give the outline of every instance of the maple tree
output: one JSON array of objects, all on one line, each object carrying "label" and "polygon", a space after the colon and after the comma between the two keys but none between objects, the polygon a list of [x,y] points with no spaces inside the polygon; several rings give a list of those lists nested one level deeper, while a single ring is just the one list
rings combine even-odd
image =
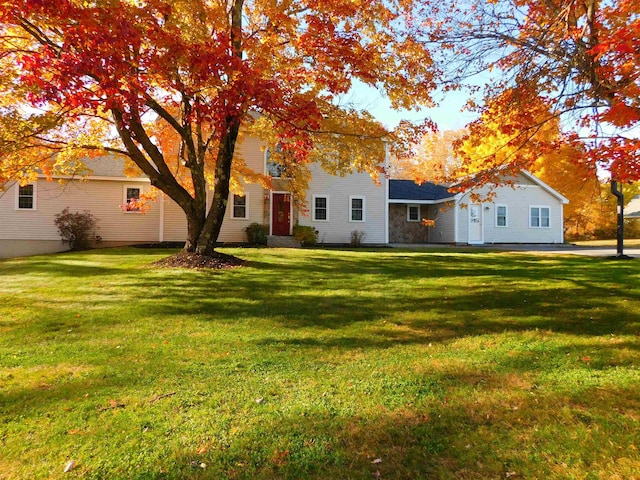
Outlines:
[{"label": "maple tree", "polygon": [[[222,224],[230,190],[244,179],[268,181],[260,172],[252,172],[234,152],[242,132],[261,137],[272,152],[272,159],[287,166],[294,190],[302,190],[308,178],[307,162],[317,161],[329,172],[367,171],[376,177],[385,154],[383,139],[400,148],[407,148],[419,129],[403,123],[395,133],[387,131],[365,112],[339,107],[340,96],[349,91],[354,78],[384,91],[395,108],[409,108],[430,102],[430,93],[436,86],[428,48],[416,40],[421,23],[414,20],[425,13],[428,2],[401,0],[57,0],[0,0],[0,184],[11,179],[28,182],[40,171],[50,176],[81,171],[83,156],[123,155],[150,179],[152,185],[175,201],[186,214],[188,229],[185,250],[211,256]],[[211,207],[207,206],[207,188],[213,188]]]},{"label": "maple tree", "polygon": [[[494,119],[492,126],[503,139],[502,145],[496,145],[496,156],[486,155],[476,158],[476,162],[486,163],[484,170],[527,165],[526,155],[519,155],[519,148],[532,141],[545,123],[561,119],[564,132],[563,143],[571,142],[584,151],[581,161],[608,172],[615,181],[632,182],[640,179],[640,140],[637,133],[640,126],[640,4],[635,0],[604,1],[598,0],[487,0],[480,2],[443,1],[425,31],[424,42],[438,47],[436,62],[449,73],[445,90],[458,88],[465,84],[476,91],[470,106],[485,117],[490,116]],[[469,125],[470,139],[480,141],[488,131],[481,118]],[[481,182],[490,182],[495,178],[490,171],[476,179]],[[534,111],[541,105],[549,112],[544,118]],[[507,157],[500,152],[503,146],[511,152]]]},{"label": "maple tree", "polygon": [[454,150],[455,143],[467,135],[467,129],[456,130],[434,131],[425,133],[415,147],[411,155],[393,159],[388,172],[392,178],[412,180],[420,184],[425,182],[444,183],[458,180],[456,172],[462,167],[462,159]]},{"label": "maple tree", "polygon": [[[466,130],[427,133],[423,138],[413,158],[401,159],[391,172],[404,178],[453,184],[453,191],[463,191],[483,183],[495,185],[510,183],[510,179],[516,179],[520,169],[526,169],[569,199],[569,204],[564,206],[565,234],[567,238],[586,238],[599,231],[610,230],[610,206],[594,165],[584,161],[585,148],[568,140],[562,132],[558,118],[538,124],[539,128],[534,132],[527,132],[527,142],[504,132],[519,132],[520,116],[506,117],[497,115],[491,107],[472,126],[473,136]],[[540,102],[533,105],[527,112],[528,117],[546,119],[550,114],[550,106]]]}]

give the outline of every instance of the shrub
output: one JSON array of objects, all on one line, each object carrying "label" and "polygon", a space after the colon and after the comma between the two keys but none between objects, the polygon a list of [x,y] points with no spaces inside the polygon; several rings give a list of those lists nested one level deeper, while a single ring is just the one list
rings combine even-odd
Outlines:
[{"label": "shrub", "polygon": [[249,225],[245,228],[245,232],[247,236],[247,240],[249,244],[256,245],[267,245],[268,226],[264,225],[254,222]]},{"label": "shrub", "polygon": [[308,246],[315,245],[318,241],[318,231],[313,227],[296,224],[293,228],[293,234],[294,238],[300,242],[304,246]]},{"label": "shrub", "polygon": [[71,213],[67,206],[61,213],[56,215],[54,221],[62,238],[63,243],[68,243],[71,250],[82,250],[90,248],[90,242],[96,223],[96,219],[89,211]]},{"label": "shrub", "polygon": [[366,232],[359,230],[355,230],[351,232],[351,237],[350,242],[352,246],[357,247],[361,246],[364,241],[366,237]]}]

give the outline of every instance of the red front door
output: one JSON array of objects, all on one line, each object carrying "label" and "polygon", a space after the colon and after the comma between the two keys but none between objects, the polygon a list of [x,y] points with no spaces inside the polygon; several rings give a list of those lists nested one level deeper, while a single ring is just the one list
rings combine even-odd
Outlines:
[{"label": "red front door", "polygon": [[272,193],[272,235],[281,236],[285,236],[290,235],[291,229],[291,200],[289,194],[277,193]]}]

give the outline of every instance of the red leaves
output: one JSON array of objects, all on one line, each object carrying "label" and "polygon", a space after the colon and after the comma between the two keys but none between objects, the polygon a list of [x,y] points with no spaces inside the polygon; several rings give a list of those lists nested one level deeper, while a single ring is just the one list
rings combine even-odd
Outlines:
[{"label": "red leaves", "polygon": [[588,152],[590,160],[595,163],[606,169],[611,173],[611,177],[616,180],[623,183],[629,183],[640,181],[640,139],[628,138],[618,136],[600,142]]},{"label": "red leaves", "polygon": [[614,101],[612,105],[596,116],[598,120],[609,123],[618,127],[630,127],[640,122],[640,107],[628,105],[620,101]]}]

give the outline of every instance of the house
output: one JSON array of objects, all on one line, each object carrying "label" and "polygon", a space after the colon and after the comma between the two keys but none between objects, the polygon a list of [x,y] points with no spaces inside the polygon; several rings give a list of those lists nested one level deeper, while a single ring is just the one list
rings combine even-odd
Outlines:
[{"label": "house", "polygon": [[[499,243],[563,243],[563,207],[567,199],[530,173],[523,171],[507,185],[482,187],[476,191],[481,197],[490,190],[494,193],[493,199],[478,203],[471,200],[470,193],[451,194],[445,186],[427,183],[419,185],[407,180],[389,180],[381,173],[375,182],[368,173],[353,173],[343,177],[327,174],[317,164],[310,165],[312,178],[304,199],[305,210],[298,207],[287,190],[287,180],[282,178],[282,167],[271,162],[263,144],[256,138],[246,137],[236,148],[249,168],[272,176],[272,189],[265,189],[262,184],[245,184],[244,195],[231,194],[219,239],[223,243],[246,242],[245,228],[252,223],[267,225],[271,236],[290,236],[296,223],[313,227],[319,232],[319,242],[329,244],[349,244],[353,232],[357,231],[365,243],[377,245],[392,243],[445,243],[468,244]],[[97,220],[97,235],[101,246],[164,242],[185,242],[186,220],[182,211],[170,198],[160,194],[147,212],[120,208],[151,189],[149,179],[143,176],[131,178],[124,175],[124,162],[115,158],[110,161],[88,159],[86,163],[93,173],[85,178],[60,178],[51,183],[43,177],[28,185],[11,184],[0,196],[0,258],[62,251],[68,248],[62,242],[54,222],[55,216],[68,206],[71,212],[88,210]],[[422,219],[433,220],[433,226],[425,226]]]},{"label": "house", "polygon": [[[523,170],[515,177],[507,179],[503,185],[490,185],[463,193],[451,194],[445,186],[428,183],[418,185],[409,180],[389,180],[389,242],[394,243],[450,243],[474,245],[492,243],[564,243],[563,206],[569,200],[530,173]],[[488,200],[482,201],[473,201],[472,193]],[[423,219],[434,221],[432,226],[423,226]]]},{"label": "house", "polygon": [[[55,216],[68,206],[71,212],[87,210],[97,219],[97,232],[101,246],[114,246],[126,244],[185,241],[187,226],[183,211],[169,198],[161,194],[146,213],[120,207],[151,189],[149,179],[145,177],[130,178],[124,175],[124,162],[114,158],[107,162],[102,159],[85,161],[92,174],[84,178],[58,178],[51,183],[42,176],[29,185],[10,184],[0,195],[0,258],[55,252],[66,250],[54,222]],[[281,178],[281,169],[271,163],[262,143],[257,138],[247,137],[236,147],[249,168],[273,176],[273,190],[266,189],[260,184],[248,184],[244,186],[244,196],[230,194],[228,206],[219,241],[227,243],[246,242],[245,228],[253,222],[268,225],[270,236],[290,236],[295,223],[315,227],[319,233],[319,241],[326,243],[349,243],[352,231],[364,232],[364,242],[372,244],[387,244],[387,181],[381,173],[375,183],[368,173],[353,173],[345,177],[338,177],[327,174],[319,166],[311,165],[312,177],[305,199],[306,212],[296,206],[287,190],[287,181]]]},{"label": "house", "polygon": [[627,219],[640,219],[640,195],[635,195],[627,205],[624,210],[624,217]]}]

